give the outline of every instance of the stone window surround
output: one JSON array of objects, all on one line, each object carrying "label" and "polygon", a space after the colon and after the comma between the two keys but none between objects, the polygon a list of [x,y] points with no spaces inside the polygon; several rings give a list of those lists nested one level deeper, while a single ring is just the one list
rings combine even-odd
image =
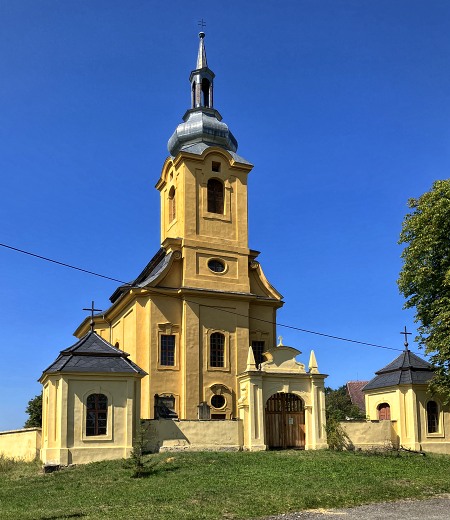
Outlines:
[{"label": "stone window surround", "polygon": [[[169,322],[164,323],[158,323],[158,336],[157,359],[157,370],[179,370],[180,368],[179,358],[180,344],[180,327]],[[171,335],[175,336],[175,344],[174,361],[174,365],[161,365],[161,337],[164,335]]]},{"label": "stone window surround", "polygon": [[[204,346],[207,347],[203,349],[207,358],[206,361],[207,371],[215,371],[230,372],[230,332],[226,331],[222,329],[206,329],[204,335]],[[211,366],[210,361],[210,339],[212,334],[217,332],[224,335],[224,367],[215,367]]]},{"label": "stone window surround", "polygon": [[[435,438],[444,438],[445,436],[443,418],[443,412],[441,403],[437,399],[433,398],[427,400],[424,406],[424,420],[425,436],[430,439]],[[428,413],[427,411],[428,403],[432,401],[435,402],[438,408],[438,431],[432,433],[428,431]]]},{"label": "stone window surround", "polygon": [[[218,220],[227,222],[231,222],[231,195],[233,190],[231,183],[235,178],[234,176],[229,178],[230,179],[224,178],[222,173],[214,172],[204,177],[200,185],[200,212],[204,219],[211,220]],[[208,181],[213,178],[218,179],[223,183],[224,187],[223,214],[208,212]],[[200,175],[204,175],[203,174],[200,169]]]},{"label": "stone window surround", "polygon": [[[114,417],[113,406],[113,399],[111,394],[105,388],[98,384],[97,386],[93,387],[84,394],[82,398],[81,431],[82,432],[81,439],[84,442],[98,442],[111,441],[113,438],[113,433],[114,425],[113,421]],[[107,415],[107,434],[102,435],[87,436],[86,431],[87,398],[93,394],[102,394],[106,396],[108,400]]]}]

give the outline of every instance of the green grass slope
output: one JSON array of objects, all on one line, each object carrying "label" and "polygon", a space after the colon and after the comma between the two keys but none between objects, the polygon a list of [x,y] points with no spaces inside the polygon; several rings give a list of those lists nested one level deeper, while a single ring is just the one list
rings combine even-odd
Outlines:
[{"label": "green grass slope", "polygon": [[450,457],[429,455],[425,457],[412,454],[367,455],[359,453],[320,451],[312,452],[280,451],[281,452],[189,453],[157,454],[146,457],[147,466],[143,478],[133,478],[129,462],[121,461],[103,462],[68,468],[51,474],[43,474],[39,463],[12,462],[0,458],[0,516],[2,520],[14,519],[53,520],[66,518],[105,519],[199,520],[256,518],[272,514],[306,509],[350,506],[364,503],[405,498],[421,498],[439,493],[450,492]]}]

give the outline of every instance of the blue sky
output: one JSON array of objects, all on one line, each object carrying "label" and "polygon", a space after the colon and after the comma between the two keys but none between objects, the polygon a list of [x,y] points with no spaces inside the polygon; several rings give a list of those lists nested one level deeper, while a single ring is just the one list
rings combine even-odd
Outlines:
[{"label": "blue sky", "polygon": [[[0,3],[0,242],[126,281],[134,278],[159,248],[159,196],[154,187],[167,154],[166,143],[190,103],[188,76],[196,64],[198,19],[205,18],[208,63],[215,73],[215,104],[239,142],[239,153],[255,165],[249,179],[249,213],[250,247],[261,251],[260,259],[268,279],[286,298],[278,323],[402,349],[401,331],[405,325],[415,333],[413,314],[405,310],[395,282],[401,266],[398,238],[408,199],[429,190],[434,180],[448,177],[450,158],[450,5],[449,1],[383,0],[315,0],[229,2],[78,0],[5,0]],[[57,266],[0,248],[1,298],[0,430],[23,426],[27,401],[41,390],[36,380],[62,349],[75,342],[72,334],[93,299],[104,310],[117,284]],[[278,327],[284,343],[303,350],[302,360],[307,363],[310,348],[315,350],[320,370],[331,375],[326,382],[334,388],[352,379],[368,379],[398,353],[346,343]]]}]

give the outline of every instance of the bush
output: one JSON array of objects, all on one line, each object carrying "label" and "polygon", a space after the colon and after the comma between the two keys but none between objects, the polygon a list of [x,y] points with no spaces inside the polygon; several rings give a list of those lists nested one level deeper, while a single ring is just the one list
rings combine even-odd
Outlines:
[{"label": "bush", "polygon": [[327,439],[329,449],[337,451],[350,450],[354,451],[354,447],[350,440],[350,439],[338,420],[334,418],[329,418],[326,425]]}]

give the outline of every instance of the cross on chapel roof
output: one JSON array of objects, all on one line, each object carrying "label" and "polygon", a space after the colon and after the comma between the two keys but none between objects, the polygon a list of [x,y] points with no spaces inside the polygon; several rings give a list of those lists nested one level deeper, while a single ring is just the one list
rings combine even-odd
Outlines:
[{"label": "cross on chapel roof", "polygon": [[94,302],[95,301],[92,301],[91,306],[91,308],[83,308],[84,311],[90,311],[91,313],[91,319],[90,324],[91,332],[94,332],[94,323],[95,325],[94,318],[94,312],[100,312],[103,310],[99,309],[95,309]]},{"label": "cross on chapel roof", "polygon": [[409,343],[408,345],[408,340],[407,336],[412,334],[411,332],[407,332],[407,328],[405,325],[404,329],[405,330],[399,333],[402,334],[405,336],[404,347],[405,345],[405,350],[410,350],[408,349]]}]

